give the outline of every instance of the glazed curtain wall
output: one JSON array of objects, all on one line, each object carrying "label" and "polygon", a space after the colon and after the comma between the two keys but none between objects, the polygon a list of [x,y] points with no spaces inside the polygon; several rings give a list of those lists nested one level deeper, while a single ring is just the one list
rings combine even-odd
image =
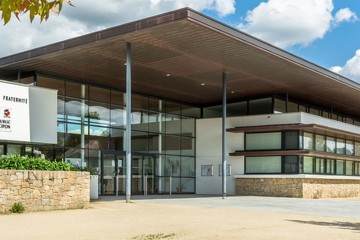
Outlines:
[{"label": "glazed curtain wall", "polygon": [[[37,76],[36,86],[58,89],[58,144],[54,147],[35,147],[35,152],[40,152],[50,159],[64,160],[79,166],[96,168],[100,168],[101,151],[106,150],[125,151],[124,138],[126,123],[126,110],[125,93],[95,86],[90,86],[63,80],[42,76]],[[172,175],[177,178],[176,181],[184,180],[193,182],[187,185],[194,186],[195,170],[195,118],[200,118],[200,109],[179,103],[133,94],[132,99],[132,149],[133,153],[148,154],[156,156],[156,165],[163,166],[165,162],[172,163],[173,169]],[[165,169],[158,169],[156,174],[160,177],[170,175]],[[194,192],[194,187],[189,187],[188,192]]]}]

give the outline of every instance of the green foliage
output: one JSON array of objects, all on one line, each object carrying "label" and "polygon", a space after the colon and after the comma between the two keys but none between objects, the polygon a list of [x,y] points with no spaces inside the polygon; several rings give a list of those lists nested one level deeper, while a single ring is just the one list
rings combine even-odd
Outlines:
[{"label": "green foliage", "polygon": [[55,12],[53,13],[59,14],[62,8],[64,2],[72,6],[73,6],[70,0],[52,0],[54,1],[48,0],[0,0],[0,12],[3,12],[1,17],[5,24],[9,22],[13,13],[19,20],[19,15],[29,12],[29,17],[32,23],[35,16],[39,16],[41,21],[49,19],[50,12]]},{"label": "green foliage", "polygon": [[47,160],[37,157],[22,156],[14,155],[8,155],[10,156],[6,156],[0,157],[0,169],[4,169],[27,170],[36,170],[59,171],[74,171],[78,170],[76,167],[68,163],[64,162],[51,161]]},{"label": "green foliage", "polygon": [[17,213],[19,214],[24,212],[25,211],[25,207],[21,204],[23,203],[14,203],[10,210],[9,211],[13,213]]}]

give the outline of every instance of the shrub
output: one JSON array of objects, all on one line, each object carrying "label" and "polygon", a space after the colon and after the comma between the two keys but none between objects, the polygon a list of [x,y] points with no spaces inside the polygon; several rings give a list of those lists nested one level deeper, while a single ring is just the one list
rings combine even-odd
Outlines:
[{"label": "shrub", "polygon": [[19,214],[24,212],[25,211],[25,207],[21,204],[23,203],[14,203],[10,210],[9,211],[13,213],[17,213]]},{"label": "shrub", "polygon": [[8,155],[10,156],[6,156],[0,157],[0,169],[4,169],[25,170],[36,170],[59,171],[75,171],[79,169],[69,163],[63,162],[51,161],[47,160],[37,157],[22,156],[14,155]]}]

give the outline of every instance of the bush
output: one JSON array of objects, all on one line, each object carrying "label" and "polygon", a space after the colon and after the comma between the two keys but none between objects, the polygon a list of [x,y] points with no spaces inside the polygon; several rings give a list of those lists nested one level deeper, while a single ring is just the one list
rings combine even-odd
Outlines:
[{"label": "bush", "polygon": [[25,207],[21,204],[23,203],[14,203],[12,207],[9,211],[13,213],[19,213],[19,214],[24,212],[25,211]]},{"label": "bush", "polygon": [[14,155],[8,155],[10,156],[6,156],[0,157],[0,169],[4,169],[25,170],[36,170],[59,171],[75,171],[79,169],[69,163],[63,162],[51,161],[47,160],[37,157],[22,156]]}]

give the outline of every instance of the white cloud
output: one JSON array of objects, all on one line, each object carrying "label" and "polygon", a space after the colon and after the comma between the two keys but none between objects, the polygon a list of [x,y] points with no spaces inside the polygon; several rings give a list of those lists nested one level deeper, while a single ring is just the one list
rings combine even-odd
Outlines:
[{"label": "white cloud", "polygon": [[0,26],[0,36],[1,42],[0,57],[63,40],[105,28],[113,26],[143,18],[184,7],[190,7],[198,11],[207,10],[215,11],[220,16],[224,16],[235,12],[235,0],[124,0],[120,1],[116,0],[88,0],[84,1],[76,0],[72,0],[76,7],[64,6],[60,16],[52,14],[47,22],[39,24],[36,18],[32,24],[28,22],[28,15],[21,16],[21,23],[14,17],[6,26]]},{"label": "white cloud", "polygon": [[246,23],[239,26],[241,30],[245,31],[259,38],[269,42],[277,46],[284,48],[298,44],[306,46],[315,40],[323,38],[326,32],[330,30],[332,19],[333,4],[332,0],[306,0],[270,0],[266,2],[263,2],[255,8],[248,12],[245,19]]},{"label": "white cloud", "polygon": [[358,49],[353,57],[346,62],[345,66],[342,67],[338,66],[334,66],[329,69],[348,78],[349,78],[360,83],[360,49]]},{"label": "white cloud", "polygon": [[342,8],[344,9],[340,9],[335,15],[334,20],[335,24],[338,24],[342,22],[353,22],[358,20],[357,14],[353,12],[348,8]]}]

